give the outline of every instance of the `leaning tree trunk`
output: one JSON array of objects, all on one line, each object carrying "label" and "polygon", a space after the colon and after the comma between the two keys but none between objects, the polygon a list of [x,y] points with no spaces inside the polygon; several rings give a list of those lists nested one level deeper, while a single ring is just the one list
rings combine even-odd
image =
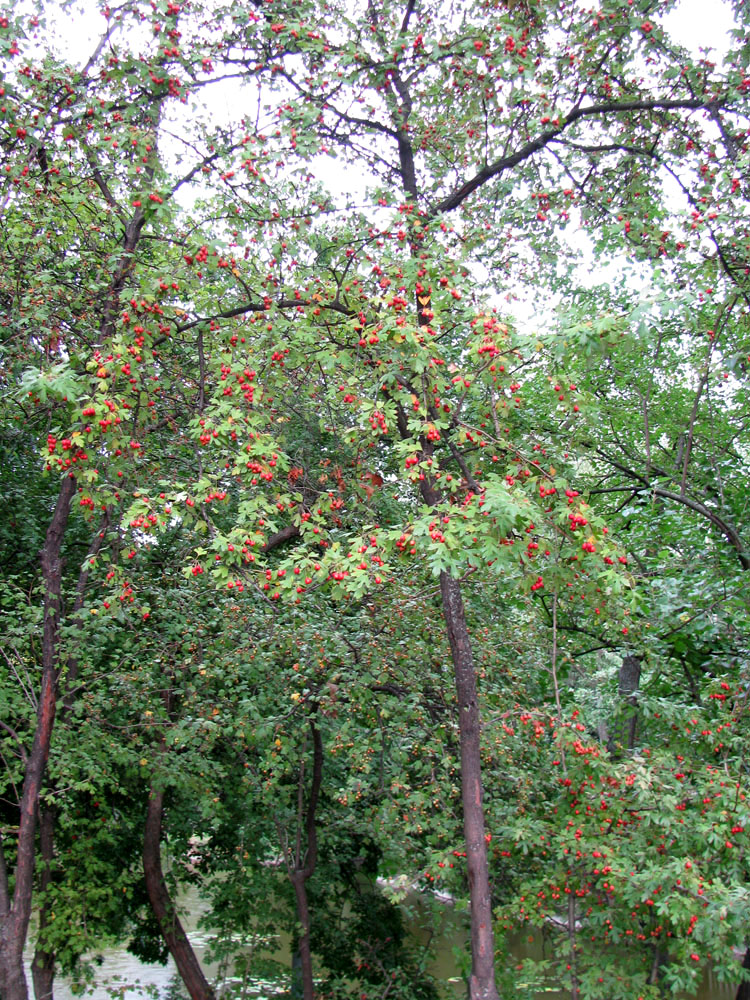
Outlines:
[{"label": "leaning tree trunk", "polygon": [[151,788],[150,793],[144,835],[143,860],[145,883],[150,902],[165,942],[175,963],[179,974],[192,1000],[214,1000],[214,992],[205,977],[169,894],[164,877],[161,862],[161,835],[163,811],[164,791]]},{"label": "leaning tree trunk", "polygon": [[71,475],[62,480],[55,510],[47,531],[41,555],[42,574],[44,585],[44,625],[42,645],[42,675],[33,743],[26,764],[21,802],[16,854],[14,892],[11,900],[4,855],[0,865],[0,1000],[29,1000],[23,961],[23,954],[31,914],[37,817],[41,788],[50,748],[55,718],[58,674],[57,667],[62,569],[61,550],[72,498],[76,490],[76,479]]}]

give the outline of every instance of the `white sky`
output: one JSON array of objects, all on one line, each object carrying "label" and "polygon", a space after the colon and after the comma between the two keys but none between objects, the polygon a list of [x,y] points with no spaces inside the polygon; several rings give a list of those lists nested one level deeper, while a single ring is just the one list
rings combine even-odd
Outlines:
[{"label": "white sky", "polygon": [[722,0],[682,0],[674,10],[661,19],[673,37],[691,51],[696,52],[702,47],[707,47],[719,53],[725,53],[729,50],[731,42],[729,32],[735,25],[730,5]]}]

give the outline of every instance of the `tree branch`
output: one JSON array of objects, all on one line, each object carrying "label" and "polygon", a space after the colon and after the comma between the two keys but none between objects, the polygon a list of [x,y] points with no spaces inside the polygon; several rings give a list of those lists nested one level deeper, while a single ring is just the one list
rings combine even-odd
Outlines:
[{"label": "tree branch", "polygon": [[313,719],[310,719],[310,726],[313,739],[313,770],[310,794],[308,801],[306,815],[306,828],[307,848],[304,867],[302,874],[304,878],[309,878],[314,872],[317,860],[317,846],[316,813],[322,780],[323,758],[323,747],[321,734]]},{"label": "tree branch", "polygon": [[714,107],[716,103],[699,100],[660,100],[636,100],[624,102],[605,102],[572,109],[557,127],[545,131],[535,139],[528,142],[515,152],[485,166],[459,188],[440,202],[427,214],[430,219],[454,210],[476,190],[496,176],[524,161],[556,139],[571,125],[581,119],[592,117],[601,117],[628,111],[673,110],[681,109],[692,110]]},{"label": "tree branch", "polygon": [[735,550],[743,570],[750,570],[750,558],[739,534],[733,526],[703,504],[689,497],[656,486],[650,488],[655,495],[680,503],[707,518],[720,531]]},{"label": "tree branch", "polygon": [[407,6],[401,26],[400,30],[400,34],[403,35],[407,32],[410,19],[416,7],[416,0],[408,0]]},{"label": "tree branch", "polygon": [[25,768],[28,761],[28,755],[24,744],[21,738],[15,730],[0,719],[0,728],[4,729],[14,740],[18,744],[19,754]]}]

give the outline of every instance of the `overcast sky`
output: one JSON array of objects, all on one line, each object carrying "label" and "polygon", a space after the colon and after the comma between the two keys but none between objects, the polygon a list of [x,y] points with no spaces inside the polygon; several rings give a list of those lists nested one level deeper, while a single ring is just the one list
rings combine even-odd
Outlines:
[{"label": "overcast sky", "polygon": [[[715,49],[719,54],[728,51],[730,40],[728,34],[734,24],[730,5],[724,0],[681,0],[674,11],[663,18],[665,25],[676,39],[695,53],[701,46]],[[60,31],[61,38],[68,56],[83,64],[91,53],[104,24],[103,16],[98,13],[86,13],[95,7],[93,0],[82,0],[78,5],[81,13],[77,15],[55,14],[53,5],[52,18]],[[579,0],[583,8],[589,5],[589,0]]]}]

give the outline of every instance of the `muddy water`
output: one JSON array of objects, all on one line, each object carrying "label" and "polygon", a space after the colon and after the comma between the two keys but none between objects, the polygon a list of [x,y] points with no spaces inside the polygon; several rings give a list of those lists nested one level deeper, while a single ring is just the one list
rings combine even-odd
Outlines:
[{"label": "muddy water", "polygon": [[[417,946],[432,950],[433,956],[425,965],[440,984],[445,1000],[463,1000],[466,996],[466,989],[461,970],[461,955],[468,951],[468,939],[465,916],[445,907],[439,908],[440,925],[437,931],[433,930],[435,911],[429,903],[414,894],[405,901],[408,925]],[[177,980],[175,969],[171,961],[166,966],[146,965],[123,949],[108,949],[103,954],[103,962],[98,971],[96,986],[87,990],[84,995],[91,1000],[147,1000],[169,1000],[182,994],[176,990]],[[190,933],[190,938],[208,976],[220,986],[231,981],[223,970],[203,961],[209,934],[195,928],[203,910],[201,900],[193,893],[187,893],[181,902],[184,921]],[[519,935],[511,943],[509,961],[520,963],[526,958],[550,958],[539,937]],[[719,985],[709,971],[695,1000],[734,1000],[736,988]],[[249,978],[244,983],[246,1000],[271,999],[282,992],[282,985]],[[78,995],[69,981],[59,976],[55,985],[55,1000],[75,1000]],[[273,957],[289,966],[289,940],[281,936],[275,943]],[[567,1000],[568,994],[546,991],[535,994],[537,1000]]]}]

